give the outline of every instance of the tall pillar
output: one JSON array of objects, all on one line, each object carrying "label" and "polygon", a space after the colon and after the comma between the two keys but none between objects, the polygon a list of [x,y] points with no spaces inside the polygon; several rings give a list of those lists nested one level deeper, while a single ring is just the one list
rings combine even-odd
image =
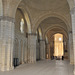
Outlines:
[{"label": "tall pillar", "polygon": [[28,35],[28,63],[35,63],[36,61],[36,42],[37,38],[36,34],[32,33],[34,34],[31,33],[29,34]]},{"label": "tall pillar", "polygon": [[[73,38],[73,43],[74,55],[74,66],[75,64],[75,6],[74,8],[71,12],[72,25]],[[74,75],[75,75],[75,66],[74,68]]]},{"label": "tall pillar", "polygon": [[[71,49],[67,48],[70,47],[66,45],[68,45],[67,39],[65,42],[64,40],[64,59],[69,59],[69,55],[71,55],[67,52]],[[69,40],[68,39],[68,41],[69,41]]]},{"label": "tall pillar", "polygon": [[21,64],[21,43],[19,39],[19,51],[18,52],[19,64]]},{"label": "tall pillar", "polygon": [[69,48],[70,52],[69,50],[70,56],[70,64],[74,64],[74,56],[73,43],[73,36],[72,38],[73,34],[72,36],[72,31],[70,31],[69,36]]},{"label": "tall pillar", "polygon": [[9,17],[0,17],[0,56],[1,54],[0,59],[0,67],[1,71],[8,71],[14,69],[13,64],[13,54],[14,40],[14,19]]},{"label": "tall pillar", "polygon": [[69,44],[69,40],[68,38],[67,44],[68,54],[68,58],[70,62],[70,53]]},{"label": "tall pillar", "polygon": [[27,63],[27,39],[26,37],[25,44],[24,43],[25,47],[23,48],[25,48],[24,57],[24,62]]},{"label": "tall pillar", "polygon": [[22,59],[21,63],[24,64],[24,41],[23,43],[23,47],[21,51],[22,51],[22,55],[21,59]]},{"label": "tall pillar", "polygon": [[36,50],[36,56],[37,60],[40,60],[40,50],[39,46],[40,46],[38,41],[37,39]]},{"label": "tall pillar", "polygon": [[46,56],[45,51],[45,40],[40,40],[40,59],[45,59]]},{"label": "tall pillar", "polygon": [[50,44],[48,44],[50,43],[46,44],[47,48],[46,51],[47,49],[46,53],[47,51],[47,55],[46,55],[48,60],[49,58],[50,60]]}]

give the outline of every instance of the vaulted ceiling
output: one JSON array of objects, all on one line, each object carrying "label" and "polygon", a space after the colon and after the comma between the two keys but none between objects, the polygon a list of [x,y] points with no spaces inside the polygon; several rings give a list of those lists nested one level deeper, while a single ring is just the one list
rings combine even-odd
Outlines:
[{"label": "vaulted ceiling", "polygon": [[[31,27],[29,28],[31,28],[31,32],[34,33],[35,33],[38,27],[40,27],[44,35],[47,31],[49,31],[50,28],[55,27],[61,28],[67,31],[69,31],[69,27],[71,30],[71,18],[70,11],[73,7],[74,3],[73,0],[13,0],[15,1],[11,0],[10,1],[10,3],[8,4],[5,4],[4,6],[5,10],[4,8],[4,11],[8,9],[10,11],[5,12],[4,14],[5,16],[9,16],[12,17],[14,13],[14,15],[13,19],[15,16],[16,10],[16,8],[20,7],[24,12],[23,12],[25,16],[26,19],[27,17],[27,21],[29,16],[30,24],[28,21],[28,25],[29,23]],[[10,8],[9,5],[9,4],[12,6]],[[58,29],[55,29],[55,33],[57,30]],[[5,3],[4,0],[2,1]],[[6,8],[8,6],[9,8]],[[26,11],[27,13],[27,14],[25,13]],[[65,23],[66,21],[67,23],[67,24]],[[47,33],[50,34],[50,33],[51,32]],[[15,9],[15,12],[12,11],[14,11]],[[27,16],[28,13],[28,18]]]},{"label": "vaulted ceiling", "polygon": [[42,31],[43,32],[47,32],[47,30],[53,27],[58,27],[56,26],[64,28],[66,28],[64,29],[68,31],[68,26],[64,23],[65,22],[60,19],[56,17],[50,17],[46,19],[41,22],[39,26],[41,27]]},{"label": "vaulted ceiling", "polygon": [[49,43],[51,40],[51,38],[54,34],[59,33],[63,34],[65,39],[68,39],[68,26],[64,23],[65,22],[60,19],[56,17],[48,17],[48,18],[42,21],[39,26],[41,29],[44,40],[46,35],[47,36]]},{"label": "vaulted ceiling", "polygon": [[[53,33],[58,33],[58,32],[62,33],[67,39],[67,34],[71,25],[70,23],[71,22],[70,15],[70,8],[69,4],[67,0],[24,0],[24,2],[29,8],[31,16],[33,20],[33,23],[31,24],[36,25],[31,28],[33,28],[34,31],[35,29],[40,27],[42,32],[43,37],[45,37],[46,34],[49,40],[50,38],[51,37]],[[50,12],[59,14],[60,15],[66,19],[67,21],[68,22],[69,22],[66,26],[66,23],[61,19],[63,18],[53,17],[55,16],[51,17],[53,16],[49,17],[51,16],[45,18],[45,19],[42,20],[40,19],[43,14],[50,13]],[[36,22],[38,21],[41,20],[40,23],[38,23]],[[37,25],[38,24],[38,27]]]},{"label": "vaulted ceiling", "polygon": [[25,0],[25,3],[29,6],[35,9],[42,10],[47,10],[56,11],[61,10],[65,11],[65,10],[62,9],[66,9],[66,12],[67,10],[66,14],[68,11],[67,11],[69,8],[69,6],[67,0]]}]

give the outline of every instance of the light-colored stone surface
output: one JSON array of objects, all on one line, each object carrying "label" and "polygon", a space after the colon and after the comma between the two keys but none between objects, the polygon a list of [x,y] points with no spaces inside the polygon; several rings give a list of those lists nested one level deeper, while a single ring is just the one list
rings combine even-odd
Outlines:
[{"label": "light-colored stone surface", "polygon": [[[1,62],[0,67],[1,65],[0,70],[4,71],[8,71],[12,69],[14,69],[13,66],[13,54],[14,40],[14,22],[11,22],[14,20],[11,18],[10,17],[11,21],[10,21],[7,19],[3,19],[3,16],[2,19],[0,23],[0,53],[1,51],[0,56],[1,54],[0,59],[1,59],[0,62],[0,64]],[[9,18],[8,16],[7,18]]]},{"label": "light-colored stone surface", "polygon": [[[74,65],[75,65],[75,8],[71,11],[71,18],[72,18],[72,32],[73,32]],[[75,73],[75,66],[74,66],[74,73]],[[75,75],[75,74],[74,75]]]},{"label": "light-colored stone surface", "polygon": [[70,53],[69,51],[70,55],[69,53],[70,57],[70,64],[74,64],[74,56],[73,43],[73,39],[72,35],[73,37],[72,32],[70,32],[69,35],[69,47],[70,51],[69,49]]},{"label": "light-colored stone surface", "polygon": [[46,57],[47,59],[51,59],[50,52],[50,44],[46,44]]},{"label": "light-colored stone surface", "polygon": [[40,58],[40,45],[38,41],[37,40],[36,47],[36,60],[39,60]]},{"label": "light-colored stone surface", "polygon": [[36,61],[36,42],[37,38],[36,34],[28,34],[28,63],[35,63]]},{"label": "light-colored stone surface", "polygon": [[46,55],[45,51],[46,53],[45,48],[45,41],[44,40],[40,40],[40,59],[45,59],[45,53]]},{"label": "light-colored stone surface", "polygon": [[43,60],[45,61],[40,61],[35,64],[25,64],[20,66],[16,68],[15,69],[15,70],[8,72],[0,72],[0,75],[73,75],[73,66],[69,64],[69,62],[65,60],[66,61],[61,61],[57,60],[59,61],[52,60],[54,61],[48,60]]},{"label": "light-colored stone surface", "polygon": [[[47,0],[49,1],[43,0],[11,0],[0,0],[0,65],[2,70],[9,70],[13,69],[13,58],[18,58],[19,60],[19,64],[22,64],[28,62],[36,62],[36,60],[37,56],[40,57],[42,58],[40,59],[45,59],[45,41],[41,41],[38,45],[40,48],[40,53],[37,53],[37,55],[36,54],[37,51],[35,50],[38,50],[36,45],[36,40],[38,40],[39,38],[36,39],[36,36],[32,35],[31,34],[36,32],[39,27],[41,28],[41,38],[45,40],[45,34],[48,30],[50,32],[47,34],[50,35],[48,38],[49,43],[51,43],[50,41],[54,42],[50,38],[50,36],[53,36],[54,33],[61,33],[66,36],[67,36],[67,39],[65,40],[68,40],[69,32],[70,31],[72,30],[71,28],[73,27],[73,41],[74,51],[75,49],[75,13],[72,13],[72,22],[71,24],[71,19],[70,8],[71,10],[74,6],[74,0],[61,0],[63,1],[57,0]],[[20,24],[22,19],[24,19],[24,34],[21,33],[20,28]],[[52,53],[51,51],[50,55],[52,54],[53,56],[54,47],[52,42]],[[69,56],[71,56],[73,52],[69,51]],[[27,33],[30,33],[30,35],[29,34],[27,38]],[[52,28],[53,30],[52,32],[50,31]],[[72,46],[70,45],[70,51]],[[73,57],[72,55],[71,59],[71,61]],[[59,29],[59,30],[57,29],[58,27]],[[75,55],[75,50],[74,53]],[[69,1],[69,5],[68,3]],[[44,34],[44,38],[43,36]],[[71,40],[70,43],[71,44]],[[13,43],[14,41],[14,45]],[[40,34],[39,35],[40,37]]]}]

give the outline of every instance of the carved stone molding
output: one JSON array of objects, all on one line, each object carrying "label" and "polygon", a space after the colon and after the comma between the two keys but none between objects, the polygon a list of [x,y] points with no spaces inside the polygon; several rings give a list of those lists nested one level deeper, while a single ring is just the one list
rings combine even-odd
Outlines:
[{"label": "carved stone molding", "polygon": [[2,20],[12,22],[14,23],[15,21],[15,19],[11,17],[5,16],[0,16],[0,20]]},{"label": "carved stone molding", "polygon": [[37,34],[35,33],[26,33],[26,37],[31,36],[29,35],[37,36]]}]

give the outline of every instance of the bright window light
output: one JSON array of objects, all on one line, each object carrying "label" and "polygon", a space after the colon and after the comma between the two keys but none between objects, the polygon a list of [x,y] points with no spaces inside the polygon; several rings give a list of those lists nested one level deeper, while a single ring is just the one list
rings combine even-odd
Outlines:
[{"label": "bright window light", "polygon": [[63,39],[59,38],[59,42],[60,41]]},{"label": "bright window light", "polygon": [[20,29],[21,33],[24,33],[24,19],[21,19],[20,25]]}]

